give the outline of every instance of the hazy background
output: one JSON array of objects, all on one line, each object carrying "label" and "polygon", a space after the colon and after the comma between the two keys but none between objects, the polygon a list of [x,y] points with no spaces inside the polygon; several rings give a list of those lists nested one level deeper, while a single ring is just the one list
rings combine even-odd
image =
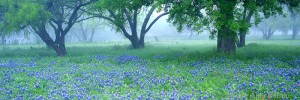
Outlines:
[{"label": "hazy background", "polygon": [[[125,41],[130,41],[124,37],[121,32],[117,32],[109,23],[102,20],[97,19],[91,19],[75,24],[75,25],[66,36],[66,43],[90,42],[104,42]],[[181,32],[178,32],[176,26],[172,25],[172,24],[167,22],[168,16],[165,16],[159,20],[150,30],[146,35],[145,42],[158,41],[186,40],[209,40],[209,31],[204,31],[200,33],[195,32],[190,29],[186,28]],[[275,32],[270,39],[292,39],[292,30],[290,25],[296,23],[300,23],[300,21],[292,21],[288,14],[286,14],[287,17],[278,16],[274,16],[267,19],[264,19],[262,23],[256,26],[254,25],[250,29],[249,33],[246,37],[246,40],[263,40],[263,34],[261,29],[267,27],[274,28]],[[8,36],[6,38],[5,44],[44,44],[40,38],[31,30],[28,27],[27,29],[17,32]],[[50,25],[48,29],[53,39],[54,39],[54,33]],[[154,14],[153,18],[159,14]],[[281,30],[285,29],[285,31]]]}]

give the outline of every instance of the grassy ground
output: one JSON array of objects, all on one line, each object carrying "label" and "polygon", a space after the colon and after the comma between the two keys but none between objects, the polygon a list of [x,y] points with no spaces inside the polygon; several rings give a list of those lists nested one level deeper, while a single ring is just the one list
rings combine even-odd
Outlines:
[{"label": "grassy ground", "polygon": [[67,57],[56,57],[54,51],[47,48],[42,45],[6,45],[0,51],[0,99],[86,99],[163,99],[228,99],[232,98],[241,99],[278,99],[287,98],[292,99],[300,97],[300,78],[299,74],[300,70],[300,40],[291,40],[249,41],[247,46],[242,48],[237,49],[236,55],[216,54],[216,41],[199,41],[187,41],[170,41],[148,42],[146,48],[134,50],[130,49],[127,42],[84,43],[78,44],[67,44],[69,53]]}]

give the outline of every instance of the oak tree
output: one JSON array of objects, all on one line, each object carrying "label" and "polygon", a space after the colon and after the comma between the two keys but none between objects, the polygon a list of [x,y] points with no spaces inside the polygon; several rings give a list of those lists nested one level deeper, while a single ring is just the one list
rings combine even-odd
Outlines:
[{"label": "oak tree", "polygon": [[[19,30],[28,27],[30,27],[47,45],[55,50],[58,56],[66,56],[67,52],[65,44],[65,35],[69,32],[73,25],[79,21],[81,17],[84,13],[80,10],[89,4],[94,3],[94,0],[11,0],[9,5],[13,5],[16,7],[11,7],[5,15],[4,20],[8,27],[5,29],[9,31],[12,30]],[[55,35],[55,39],[50,38],[48,27],[51,27],[54,31]]]},{"label": "oak tree", "polygon": [[[217,37],[217,51],[224,53],[236,53],[236,45],[238,41],[238,34],[241,36],[239,45],[243,46],[245,43],[245,35],[248,30],[252,24],[258,24],[262,18],[266,18],[272,15],[282,12],[284,2],[280,0],[255,0],[257,1],[249,0],[180,0],[174,2],[171,11],[170,21],[179,26],[179,30],[183,25],[188,25],[192,24],[194,28],[193,29],[200,32],[204,29],[209,29],[212,38]],[[250,23],[252,17],[255,22]]]},{"label": "oak tree", "polygon": [[[168,8],[167,1],[163,0],[126,0],[128,1],[120,0],[100,0],[92,5],[90,11],[85,11],[88,12],[92,17],[96,17],[104,19],[110,22],[111,26],[112,25],[119,31],[128,39],[129,39],[133,48],[141,48],[145,46],[145,38],[146,34],[151,28],[160,18],[169,14],[169,12],[163,8]],[[159,12],[159,16],[155,16],[155,18],[151,20],[151,18],[155,12]]]}]

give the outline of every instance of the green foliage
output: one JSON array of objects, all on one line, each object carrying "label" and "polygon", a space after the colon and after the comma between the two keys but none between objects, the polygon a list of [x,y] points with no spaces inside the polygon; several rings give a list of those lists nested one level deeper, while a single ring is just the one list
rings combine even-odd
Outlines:
[{"label": "green foliage", "polygon": [[204,6],[206,2],[203,0],[183,0],[181,1],[174,1],[172,4],[172,6],[169,19],[168,20],[173,22],[171,23],[178,25],[178,28],[177,28],[180,32],[186,26],[188,26],[193,25],[193,29],[199,32],[203,31],[200,29],[203,27],[204,23],[205,25],[210,23],[209,20],[205,19],[204,17],[204,13],[200,11],[206,6]]},{"label": "green foliage", "polygon": [[279,0],[279,2],[287,5],[289,7],[298,9],[297,8],[299,7],[300,3],[300,1],[298,0]]},{"label": "green foliage", "polygon": [[[229,27],[232,32],[235,33],[239,31],[246,31],[250,28],[253,23],[249,23],[251,22],[246,19],[248,15],[250,21],[251,17],[254,19],[254,24],[259,24],[263,18],[267,18],[278,13],[281,14],[282,12],[283,5],[288,3],[280,0],[260,0],[256,1],[250,0],[237,1],[233,0],[234,1],[226,0],[183,0],[185,1],[175,2],[174,1],[169,20],[173,22],[173,24],[177,25],[180,32],[184,25],[191,25],[194,27],[193,29],[199,32],[204,29],[210,28],[211,35],[212,39],[216,35],[216,30],[222,30],[223,26]],[[217,32],[219,34],[225,34],[222,32]],[[234,33],[230,35],[235,35]],[[231,15],[233,12],[233,16]],[[251,16],[254,15],[254,17]]]},{"label": "green foliage", "polygon": [[6,11],[4,17],[4,21],[2,24],[5,28],[5,32],[17,31],[22,29],[28,26],[33,26],[42,23],[44,23],[49,19],[50,15],[44,8],[44,6],[36,2],[28,1],[15,1],[18,2],[17,4],[13,2],[8,2],[7,7],[7,13]]},{"label": "green foliage", "polygon": [[[122,0],[99,0],[99,1],[94,3],[89,6],[90,11],[91,9],[90,13],[94,13],[92,15],[96,14],[96,16],[101,14],[102,18],[105,17],[104,19],[108,20],[117,30],[117,31],[121,31],[120,28],[120,26],[130,27],[129,24],[128,19],[130,16],[131,20],[136,20],[138,21],[143,20],[145,20],[139,17],[146,13],[147,14],[150,8],[153,7],[158,8],[157,11],[161,11],[163,7],[162,8],[162,4],[164,4],[168,1],[166,0],[130,0],[125,2]],[[137,19],[134,19],[135,14],[135,10],[137,14],[138,14]],[[129,16],[126,15],[127,12]]]}]

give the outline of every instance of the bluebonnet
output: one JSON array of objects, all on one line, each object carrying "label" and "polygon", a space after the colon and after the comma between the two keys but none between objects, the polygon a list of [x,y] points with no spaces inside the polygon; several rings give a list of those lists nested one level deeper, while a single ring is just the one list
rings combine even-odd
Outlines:
[{"label": "bluebonnet", "polygon": [[[134,55],[109,56],[103,55],[89,57],[90,61],[85,64],[79,64],[65,60],[59,61],[48,61],[41,63],[44,59],[35,59],[31,61],[17,60],[0,61],[1,74],[0,81],[0,99],[87,99],[99,99],[103,96],[118,99],[155,99],[198,99],[218,99],[215,91],[228,93],[228,97],[223,99],[245,99],[245,96],[236,98],[237,95],[250,91],[262,94],[271,94],[276,93],[289,94],[296,98],[300,97],[299,92],[299,86],[300,82],[299,77],[300,67],[284,68],[275,67],[279,63],[285,63],[278,59],[271,58],[264,60],[265,64],[256,65],[250,64],[245,64],[242,62],[225,58],[216,58],[206,61],[180,62],[180,65],[164,65],[146,60]],[[218,87],[204,82],[211,81],[210,77],[227,78],[231,80],[226,81],[224,87]],[[175,73],[184,73],[184,75],[178,74],[174,75],[170,75],[163,73],[159,73],[156,65]],[[40,93],[34,92],[33,88],[42,90],[45,94],[41,95]],[[124,79],[130,79],[130,84],[124,84]],[[18,79],[20,73],[27,79]],[[222,63],[231,63],[229,67]],[[208,91],[207,87],[213,89],[213,91]],[[132,92],[124,93],[125,89]],[[30,81],[30,85],[23,81]],[[202,88],[202,84],[209,86]],[[156,59],[164,59],[157,56]]]}]

